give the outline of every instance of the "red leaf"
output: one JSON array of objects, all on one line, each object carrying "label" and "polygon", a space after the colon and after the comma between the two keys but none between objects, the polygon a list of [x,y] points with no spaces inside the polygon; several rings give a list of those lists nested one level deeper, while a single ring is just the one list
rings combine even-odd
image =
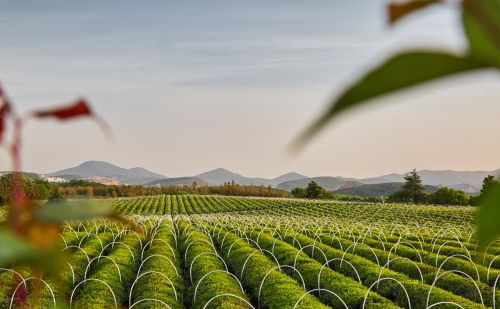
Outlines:
[{"label": "red leaf", "polygon": [[403,2],[393,2],[388,5],[389,21],[392,24],[409,14],[422,9],[433,4],[440,3],[444,0],[410,0]]},{"label": "red leaf", "polygon": [[87,101],[83,99],[79,99],[74,103],[70,105],[62,107],[49,110],[34,111],[31,116],[38,118],[55,118],[62,121],[69,120],[80,117],[91,117],[100,127],[107,137],[111,139],[111,132],[106,122],[100,117],[93,112],[89,105]]},{"label": "red leaf", "polygon": [[92,116],[93,113],[88,104],[84,99],[80,99],[74,103],[74,104],[60,108],[50,110],[36,111],[32,114],[38,118],[42,118],[53,117],[59,120],[67,120],[73,118],[84,116]]}]

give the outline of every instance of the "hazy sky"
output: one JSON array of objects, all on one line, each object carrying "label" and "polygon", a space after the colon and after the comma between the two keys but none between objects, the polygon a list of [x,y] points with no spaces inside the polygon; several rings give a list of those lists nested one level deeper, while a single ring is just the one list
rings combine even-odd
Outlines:
[{"label": "hazy sky", "polygon": [[[91,101],[96,111],[109,121],[114,133],[114,141],[108,142],[96,126],[88,121],[60,124],[49,121],[29,123],[25,130],[24,169],[45,173],[76,165],[86,160],[103,160],[125,167],[141,166],[168,176],[192,175],[221,166],[249,176],[273,177],[291,170],[311,176],[334,175],[361,177],[418,169],[490,170],[500,167],[500,75],[492,72],[451,80],[381,100],[381,104],[350,113],[322,132],[296,158],[286,151],[288,143],[325,108],[325,104],[356,76],[395,50],[428,45],[460,51],[464,46],[457,9],[451,6],[437,7],[404,21],[395,28],[386,26],[382,0],[266,1],[0,1],[0,80],[21,112],[36,107],[65,103],[83,94]],[[10,169],[9,158],[4,150],[0,156],[1,170]]]}]

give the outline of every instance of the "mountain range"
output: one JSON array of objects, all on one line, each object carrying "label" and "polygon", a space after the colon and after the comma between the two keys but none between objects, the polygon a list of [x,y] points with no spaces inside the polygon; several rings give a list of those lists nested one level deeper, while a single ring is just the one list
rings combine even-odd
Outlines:
[{"label": "mountain range", "polygon": [[59,171],[48,174],[47,176],[68,179],[82,178],[91,180],[98,177],[105,177],[111,179],[116,179],[119,183],[130,184],[142,184],[166,178],[166,176],[152,172],[140,167],[137,167],[128,169],[120,167],[104,161],[87,161],[77,166],[61,170]]},{"label": "mountain range", "polygon": [[[336,194],[345,195],[354,195],[363,197],[378,196],[388,196],[393,193],[399,191],[402,187],[404,183],[402,182],[387,182],[389,183],[366,184],[362,184],[355,186],[347,188],[342,188],[332,191]],[[424,192],[431,193],[437,191],[439,188],[436,186],[424,185]]]},{"label": "mountain range", "polygon": [[260,185],[276,187],[280,184],[285,182],[292,181],[299,179],[305,179],[308,177],[297,173],[288,173],[271,179],[261,178],[254,178],[248,177],[235,173],[223,168],[218,168],[213,170],[197,175],[197,177],[207,182],[208,184],[217,185],[221,184],[225,182],[229,182],[233,181],[236,183],[244,185]]},{"label": "mountain range", "polygon": [[[398,186],[393,183],[382,187],[378,186],[370,187],[371,185],[403,182],[405,174],[398,174],[394,173],[371,178],[359,179],[354,178],[325,176],[317,177],[309,177],[293,172],[269,179],[257,177],[247,177],[223,168],[219,168],[193,176],[181,177],[169,177],[138,167],[127,169],[102,161],[87,161],[77,166],[48,174],[52,178],[74,179],[79,178],[103,182],[102,178],[111,183],[130,184],[138,184],[155,186],[160,185],[187,185],[195,181],[199,184],[219,185],[231,181],[244,185],[259,185],[270,186],[286,190],[290,190],[296,187],[306,187],[310,181],[315,181],[327,190],[345,192],[358,187],[357,191],[364,189],[375,192],[389,190]],[[446,186],[472,193],[477,192],[481,186],[482,180],[488,175],[497,175],[500,170],[484,171],[422,170],[418,171],[424,184],[435,187]]]}]

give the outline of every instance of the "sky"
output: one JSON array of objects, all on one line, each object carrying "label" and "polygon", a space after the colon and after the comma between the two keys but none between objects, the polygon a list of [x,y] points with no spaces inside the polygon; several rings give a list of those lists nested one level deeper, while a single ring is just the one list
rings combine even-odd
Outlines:
[{"label": "sky", "polygon": [[[299,154],[292,154],[288,147],[293,139],[324,110],[329,102],[362,73],[395,52],[406,49],[425,47],[462,52],[465,47],[456,4],[438,6],[410,17],[394,27],[387,26],[383,0],[242,1],[62,1],[0,1],[0,81],[21,113],[34,109],[67,103],[82,95],[88,99],[97,113],[107,120],[113,131],[113,140],[107,139],[95,124],[84,119],[74,122],[30,121],[24,129],[23,170],[47,173],[77,165],[87,160],[102,160],[128,168],[140,166],[170,177],[192,175],[220,167],[249,176],[272,177],[293,171],[312,176],[367,177],[413,169],[493,170],[500,167],[500,145],[494,137],[500,135],[500,75],[496,72],[476,73],[468,77],[458,77],[377,100],[375,104],[348,112],[314,138]],[[11,170],[11,163],[4,146],[0,156],[0,170]]]}]

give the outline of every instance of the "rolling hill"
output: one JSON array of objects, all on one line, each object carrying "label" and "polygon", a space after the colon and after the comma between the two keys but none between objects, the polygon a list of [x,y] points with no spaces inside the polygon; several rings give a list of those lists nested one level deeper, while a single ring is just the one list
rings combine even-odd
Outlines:
[{"label": "rolling hill", "polygon": [[314,181],[319,185],[327,190],[336,190],[340,188],[347,183],[349,183],[351,187],[356,184],[360,184],[362,183],[357,183],[354,179],[350,179],[341,177],[336,177],[324,176],[322,177],[316,177],[306,178],[284,182],[285,183],[280,183],[277,187],[278,189],[287,190],[291,190],[294,188],[299,187],[303,188],[307,187],[309,182]]},{"label": "rolling hill", "polygon": [[211,185],[220,185],[225,182],[229,182],[233,181],[236,183],[243,185],[263,185],[265,186],[272,185],[272,180],[263,178],[256,178],[246,177],[242,175],[235,173],[223,168],[218,168],[195,176],[205,181]]},{"label": "rolling hill", "polygon": [[157,180],[167,178],[167,177],[147,170],[143,168],[138,167],[127,169],[102,161],[87,161],[77,166],[48,174],[50,176],[65,178],[65,177],[73,179],[78,178],[91,178],[97,176],[115,178],[121,183],[126,184],[143,184]]},{"label": "rolling hill", "polygon": [[[417,171],[421,177],[424,184],[436,186],[442,185],[443,186],[451,186],[461,184],[466,184],[476,188],[481,187],[482,181],[487,175],[497,175],[500,173],[500,169],[496,170],[490,171],[464,171],[442,170],[421,170]],[[394,173],[391,174],[359,180],[363,183],[368,184],[395,182],[403,182],[405,174],[398,174]]]},{"label": "rolling hill", "polygon": [[308,178],[309,177],[293,172],[291,172],[271,179],[271,185],[274,187],[276,187],[281,183]]},{"label": "rolling hill", "polygon": [[173,178],[167,178],[153,181],[145,184],[147,186],[182,186],[186,185],[190,186],[195,182],[196,182],[198,186],[207,184],[205,181],[197,177],[177,177]]},{"label": "rolling hill", "polygon": [[[344,188],[332,191],[334,194],[345,195],[354,195],[363,197],[378,196],[388,196],[393,193],[401,189],[404,183],[400,182],[388,182],[390,183],[368,184],[363,184],[349,188]],[[425,185],[424,184],[425,192],[431,193],[437,191],[440,187]]]}]

